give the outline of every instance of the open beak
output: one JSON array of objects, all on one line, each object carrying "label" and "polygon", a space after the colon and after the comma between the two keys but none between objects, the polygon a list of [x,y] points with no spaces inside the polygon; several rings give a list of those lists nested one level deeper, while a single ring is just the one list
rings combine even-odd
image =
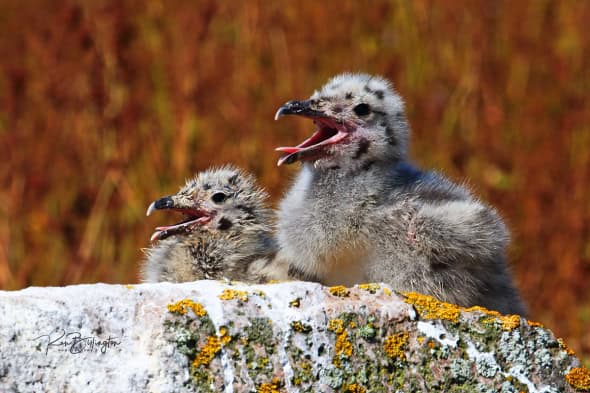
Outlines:
[{"label": "open beak", "polygon": [[172,196],[166,196],[151,203],[147,210],[146,215],[147,217],[157,210],[170,210],[183,213],[186,219],[174,225],[156,227],[154,232],[151,237],[150,241],[153,242],[158,240],[162,240],[176,234],[187,233],[191,232],[195,227],[203,225],[210,221],[213,214],[204,210],[192,207],[183,206]]},{"label": "open beak", "polygon": [[275,121],[285,115],[297,115],[312,119],[316,126],[315,132],[307,139],[298,145],[293,147],[279,147],[274,150],[285,153],[279,160],[277,164],[279,166],[283,164],[291,164],[297,161],[306,161],[319,159],[329,153],[329,147],[342,141],[348,136],[350,132],[344,123],[340,120],[329,116],[320,110],[314,109],[311,100],[304,101],[290,101],[279,108],[275,115]]}]

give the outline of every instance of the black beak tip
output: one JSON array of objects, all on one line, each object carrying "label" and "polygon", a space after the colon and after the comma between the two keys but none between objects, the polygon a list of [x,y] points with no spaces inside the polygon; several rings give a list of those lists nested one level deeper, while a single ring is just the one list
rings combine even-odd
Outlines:
[{"label": "black beak tip", "polygon": [[167,209],[173,208],[174,207],[174,203],[173,199],[169,196],[167,196],[159,199],[151,203],[146,213],[146,216],[148,216],[156,210]]},{"label": "black beak tip", "polygon": [[172,198],[168,196],[159,199],[154,202],[154,207],[159,210],[160,209],[168,209],[173,207],[174,206],[174,202]]},{"label": "black beak tip", "polygon": [[300,100],[293,100],[289,101],[279,108],[275,115],[275,120],[277,120],[281,117],[285,115],[295,115],[311,117],[321,117],[325,116],[322,112],[312,109],[312,104],[310,100],[298,101]]}]

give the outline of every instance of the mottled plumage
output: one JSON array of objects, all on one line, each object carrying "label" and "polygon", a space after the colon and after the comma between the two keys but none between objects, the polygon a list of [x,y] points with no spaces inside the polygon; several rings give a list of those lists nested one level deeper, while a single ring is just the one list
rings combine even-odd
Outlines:
[{"label": "mottled plumage", "polygon": [[143,282],[183,282],[204,279],[219,279],[224,278],[248,282],[263,282],[273,279],[287,279],[287,268],[273,261],[276,251],[276,244],[272,236],[273,226],[273,211],[266,206],[267,194],[256,185],[253,177],[238,169],[227,166],[221,168],[208,170],[200,173],[186,184],[177,194],[162,198],[152,203],[148,211],[148,215],[155,210],[165,209],[177,211],[185,214],[185,221],[172,226],[157,228],[151,240],[158,242],[148,250],[141,274]]},{"label": "mottled plumage", "polygon": [[278,110],[276,118],[292,113],[313,119],[317,129],[313,136],[299,146],[277,148],[286,154],[279,160],[279,165],[302,160],[303,166],[292,186],[281,201],[278,216],[279,259],[289,263],[291,274],[331,285],[351,285],[364,282],[387,282],[399,291],[417,291],[465,306],[480,305],[506,313],[524,314],[525,310],[506,264],[505,251],[509,238],[508,231],[496,211],[476,198],[464,187],[454,183],[437,173],[418,170],[407,159],[409,131],[402,100],[385,79],[362,74],[343,74],[332,79],[307,101],[290,101]]}]

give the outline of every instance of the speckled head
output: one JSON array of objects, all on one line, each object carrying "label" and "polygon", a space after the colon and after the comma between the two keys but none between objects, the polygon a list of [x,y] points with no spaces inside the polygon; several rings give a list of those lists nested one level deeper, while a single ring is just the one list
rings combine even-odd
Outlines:
[{"label": "speckled head", "polygon": [[231,165],[218,168],[213,168],[199,173],[192,179],[188,180],[178,193],[158,199],[149,206],[146,214],[150,215],[154,210],[171,210],[185,214],[185,219],[174,225],[157,227],[151,239],[152,241],[164,239],[171,236],[185,236],[202,229],[227,231],[264,221],[269,219],[270,212],[266,206],[267,194],[257,186],[253,176]]},{"label": "speckled head", "polygon": [[383,78],[366,74],[353,74],[345,73],[333,78],[307,100],[303,101],[289,101],[278,110],[275,119],[288,115],[298,115],[312,119],[317,127],[314,134],[296,147],[280,147],[275,150],[285,153],[277,164],[289,164],[299,161],[311,161],[328,166],[352,166],[356,163],[371,161],[394,161],[406,158],[409,133],[409,129],[405,115],[403,102],[401,98],[394,90],[389,82]]}]

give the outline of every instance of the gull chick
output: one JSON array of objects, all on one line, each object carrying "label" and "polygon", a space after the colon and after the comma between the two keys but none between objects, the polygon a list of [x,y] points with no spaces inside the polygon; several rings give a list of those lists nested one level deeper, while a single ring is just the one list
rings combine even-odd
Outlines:
[{"label": "gull chick", "polygon": [[158,199],[150,205],[147,212],[148,216],[156,210],[166,210],[181,213],[185,216],[182,221],[174,225],[157,227],[150,240],[156,243],[149,249],[141,273],[142,282],[182,282],[206,279],[219,279],[223,278],[256,283],[287,278],[287,268],[273,261],[276,251],[276,244],[273,238],[273,211],[266,206],[267,194],[257,186],[253,177],[242,170],[229,166],[204,171],[198,174],[175,194]]},{"label": "gull chick", "polygon": [[465,306],[479,305],[506,313],[524,314],[525,310],[506,263],[505,250],[509,240],[507,229],[495,210],[474,197],[465,187],[455,184],[440,174],[415,168],[408,160],[409,128],[402,99],[384,78],[362,74],[343,74],[333,78],[307,100],[288,102],[277,111],[276,119],[286,115],[303,116],[313,121],[316,129],[309,138],[295,147],[281,147],[276,150],[284,153],[277,165],[301,162],[302,168],[279,206],[278,227],[279,259],[288,263],[291,275],[318,281],[328,285],[352,285],[365,282],[386,282],[399,291],[415,291],[435,296],[442,300]]}]

